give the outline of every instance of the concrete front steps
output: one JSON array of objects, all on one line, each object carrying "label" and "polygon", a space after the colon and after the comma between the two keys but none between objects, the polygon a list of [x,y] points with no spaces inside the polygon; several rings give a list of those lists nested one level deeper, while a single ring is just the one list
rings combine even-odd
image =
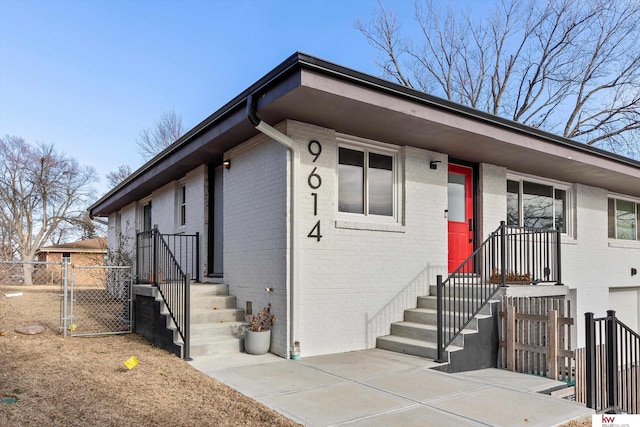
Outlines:
[{"label": "concrete front steps", "polygon": [[[390,335],[377,337],[376,348],[433,359],[437,359],[437,311],[436,286],[430,286],[430,296],[421,296],[417,298],[417,308],[404,310],[404,320],[391,324]],[[493,354],[494,349],[497,357],[497,299],[487,304],[452,343],[447,347],[443,356],[444,360],[449,362],[442,370],[453,372],[481,367],[488,367],[495,366],[496,360]],[[445,310],[445,316],[449,315]],[[491,340],[495,342],[495,347]]]},{"label": "concrete front steps", "polygon": [[240,353],[244,351],[244,329],[248,324],[245,320],[245,314],[244,310],[236,308],[236,298],[228,294],[228,285],[216,283],[192,283],[190,290],[191,303],[190,348],[190,357],[195,357],[208,355]]}]

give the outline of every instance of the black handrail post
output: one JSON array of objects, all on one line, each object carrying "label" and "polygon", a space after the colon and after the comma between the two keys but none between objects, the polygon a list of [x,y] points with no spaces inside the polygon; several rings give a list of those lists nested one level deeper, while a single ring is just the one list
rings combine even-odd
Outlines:
[{"label": "black handrail post", "polygon": [[557,229],[556,234],[556,260],[557,276],[557,280],[556,285],[561,286],[563,285],[562,280],[562,275],[561,248],[561,231]]},{"label": "black handrail post", "polygon": [[500,246],[501,250],[500,261],[501,267],[500,265],[501,271],[501,286],[506,288],[506,225],[505,221],[500,221]]},{"label": "black handrail post", "polygon": [[138,280],[140,280],[140,269],[141,261],[140,263],[141,257],[141,236],[138,230],[136,230],[136,243],[135,256],[136,254],[135,261],[135,271],[138,277]]},{"label": "black handrail post", "polygon": [[588,311],[585,315],[585,352],[586,388],[586,406],[592,409],[596,409],[596,351],[595,330],[594,313]]},{"label": "black handrail post", "polygon": [[196,239],[195,237],[196,245],[196,273],[195,271],[196,276],[195,278],[196,282],[199,282],[200,268],[200,247],[199,232],[196,232]]},{"label": "black handrail post", "polygon": [[154,225],[152,232],[152,242],[153,240],[152,254],[153,258],[152,263],[152,270],[153,284],[158,285],[158,274],[157,270],[158,256],[158,245],[159,235],[158,226]]},{"label": "black handrail post", "polygon": [[608,310],[607,314],[605,332],[607,359],[607,404],[609,408],[613,408],[617,406],[617,381],[618,371],[617,348],[617,336],[615,310]]},{"label": "black handrail post", "polygon": [[184,287],[185,285],[184,310],[185,315],[184,324],[184,332],[183,330],[184,338],[184,360],[191,361],[190,354],[190,283],[191,279],[189,274],[186,273]]},{"label": "black handrail post", "polygon": [[440,363],[444,363],[443,356],[444,351],[443,346],[443,291],[443,284],[442,275],[437,275],[437,290],[436,294],[437,300],[437,357],[436,362]]}]

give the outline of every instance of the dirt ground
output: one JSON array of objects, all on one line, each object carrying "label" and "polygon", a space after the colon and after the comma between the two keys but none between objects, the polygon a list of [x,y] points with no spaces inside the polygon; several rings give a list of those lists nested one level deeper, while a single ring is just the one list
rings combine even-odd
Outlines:
[{"label": "dirt ground", "polygon": [[[0,403],[0,426],[195,426],[293,426],[297,424],[195,369],[175,356],[152,346],[135,334],[94,337],[64,337],[59,334],[60,292],[58,287],[44,286],[0,286],[0,399],[15,398],[16,403]],[[15,327],[41,325],[47,328],[42,335],[24,335],[14,332]],[[579,422],[571,422],[563,427],[591,427],[591,419],[584,419]],[[138,358],[139,364],[130,371],[123,362],[133,355]],[[22,297],[6,298],[4,293],[23,292]]]},{"label": "dirt ground", "polygon": [[[297,424],[221,383],[197,371],[177,357],[150,345],[142,338],[134,334],[93,337],[64,337],[59,334],[60,296],[59,287],[37,286],[0,286],[0,399],[15,398],[15,403],[0,403],[0,426],[94,426],[177,426],[210,425],[293,426]],[[24,335],[14,332],[15,327],[41,325],[47,328],[42,335]],[[140,363],[130,371],[123,362],[131,356],[136,356]],[[7,298],[4,293],[22,292],[24,296]]]}]

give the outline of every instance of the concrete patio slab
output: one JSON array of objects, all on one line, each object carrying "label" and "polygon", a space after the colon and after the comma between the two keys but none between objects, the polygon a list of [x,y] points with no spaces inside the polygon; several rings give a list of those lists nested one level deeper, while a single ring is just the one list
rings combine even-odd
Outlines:
[{"label": "concrete patio slab", "polygon": [[307,426],[336,426],[340,425],[369,426],[454,426],[479,425],[502,426],[553,426],[590,415],[594,412],[581,404],[538,393],[556,387],[558,382],[544,378],[494,369],[449,374],[429,369],[437,364],[427,359],[376,349],[305,358],[298,361],[288,360],[272,355],[256,356],[243,354],[200,357],[189,363],[196,368],[290,418]]},{"label": "concrete patio slab", "polygon": [[395,373],[381,376],[363,381],[363,383],[383,391],[398,395],[417,402],[424,402],[445,396],[454,395],[485,387],[486,386],[478,382],[457,378],[449,374],[427,369],[417,370],[415,369],[407,372]]},{"label": "concrete patio slab", "polygon": [[427,427],[431,426],[446,427],[463,427],[484,425],[472,420],[471,420],[430,407],[420,405],[416,405],[411,407],[383,414],[361,419],[357,421],[345,423],[340,425],[352,427],[367,427],[374,426],[397,427]]},{"label": "concrete patio slab", "polygon": [[390,352],[383,350],[373,349],[369,350],[310,357],[300,360],[300,363],[350,380],[360,380],[385,374],[410,370],[417,368],[429,368],[440,365],[432,360],[404,354]]},{"label": "concrete patio slab", "polygon": [[566,386],[566,383],[534,375],[527,375],[500,369],[484,369],[480,370],[452,374],[456,377],[480,381],[486,384],[497,385],[518,390],[524,390],[538,393],[561,387]]},{"label": "concrete patio slab", "polygon": [[280,361],[260,364],[255,364],[211,371],[209,375],[231,386],[249,397],[258,398],[325,386],[346,380],[310,367],[291,361],[280,359]]},{"label": "concrete patio slab", "polygon": [[227,368],[259,364],[273,362],[283,361],[283,358],[270,353],[262,355],[253,355],[245,353],[234,353],[232,354],[219,354],[206,356],[196,357],[188,363],[196,369],[206,373],[207,372]]},{"label": "concrete patio slab", "polygon": [[430,401],[427,405],[493,426],[531,426],[550,427],[586,415],[591,412],[580,404],[536,393],[525,392],[494,386],[489,386],[454,396],[446,396],[441,399]]},{"label": "concrete patio slab", "polygon": [[295,421],[307,426],[330,426],[365,417],[384,413],[413,405],[414,403],[403,398],[387,393],[353,382],[342,382],[321,387],[283,395],[267,397],[258,400]]}]

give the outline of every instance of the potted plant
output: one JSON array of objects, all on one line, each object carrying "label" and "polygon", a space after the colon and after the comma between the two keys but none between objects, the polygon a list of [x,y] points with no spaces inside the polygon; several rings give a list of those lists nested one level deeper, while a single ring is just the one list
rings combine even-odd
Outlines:
[{"label": "potted plant", "polygon": [[258,355],[267,353],[269,351],[271,339],[271,328],[275,322],[276,317],[270,313],[271,305],[270,303],[268,306],[263,308],[257,315],[247,315],[250,325],[245,331],[245,337],[244,341],[245,351],[250,354]]}]

